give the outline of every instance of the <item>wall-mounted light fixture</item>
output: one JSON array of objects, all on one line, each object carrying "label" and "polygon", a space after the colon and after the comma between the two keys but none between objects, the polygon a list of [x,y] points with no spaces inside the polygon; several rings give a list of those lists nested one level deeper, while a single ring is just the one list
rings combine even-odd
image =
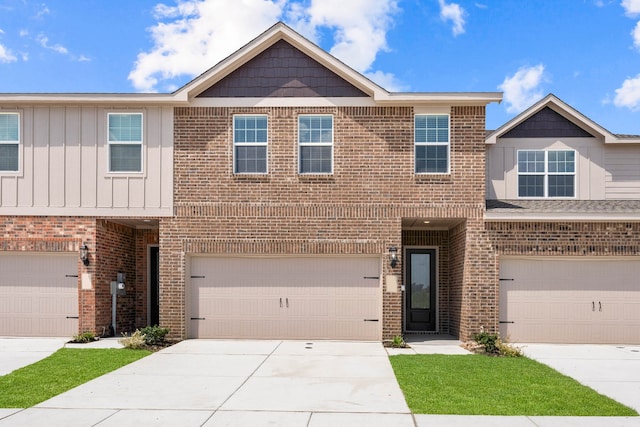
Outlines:
[{"label": "wall-mounted light fixture", "polygon": [[389,248],[390,260],[390,264],[392,268],[395,268],[397,264],[397,248],[394,246],[393,246]]},{"label": "wall-mounted light fixture", "polygon": [[80,258],[84,265],[87,266],[89,265],[89,256],[88,258],[89,253],[89,249],[85,242],[84,242],[80,248]]}]

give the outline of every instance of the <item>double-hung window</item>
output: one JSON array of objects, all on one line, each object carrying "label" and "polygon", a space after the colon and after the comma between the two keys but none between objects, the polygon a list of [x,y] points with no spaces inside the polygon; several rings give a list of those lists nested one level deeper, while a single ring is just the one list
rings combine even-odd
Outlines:
[{"label": "double-hung window", "polygon": [[234,118],[233,141],[234,147],[234,173],[239,174],[267,174],[267,150],[268,144],[267,133],[268,119],[266,115],[236,115]]},{"label": "double-hung window", "polygon": [[20,134],[20,117],[19,113],[9,112],[0,112],[0,172],[15,172],[19,171],[19,156]]},{"label": "double-hung window", "polygon": [[449,132],[449,115],[421,114],[414,117],[415,173],[421,173],[444,174],[449,173],[449,153],[450,149]]},{"label": "double-hung window", "polygon": [[331,174],[333,171],[333,117],[330,115],[300,115],[298,119],[299,168],[299,174]]},{"label": "double-hung window", "polygon": [[524,198],[570,198],[575,197],[575,150],[519,150],[517,154],[518,158],[518,196]]},{"label": "double-hung window", "polygon": [[109,172],[127,172],[132,173],[142,172],[143,119],[143,113],[108,113],[108,135],[109,157]]}]

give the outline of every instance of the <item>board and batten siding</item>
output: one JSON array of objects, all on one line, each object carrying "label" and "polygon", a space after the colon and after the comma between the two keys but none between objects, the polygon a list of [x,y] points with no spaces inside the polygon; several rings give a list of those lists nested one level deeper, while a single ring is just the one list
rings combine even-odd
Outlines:
[{"label": "board and batten siding", "polygon": [[[92,106],[22,106],[14,109],[5,108],[0,111],[19,111],[21,123],[20,169],[18,173],[0,172],[0,215],[116,215],[139,216],[167,216],[172,214],[173,202],[173,107],[124,108]],[[143,112],[143,173],[108,173],[107,115],[111,112]]]},{"label": "board and batten siding", "polygon": [[635,199],[640,199],[640,146],[636,144],[631,145],[607,146],[605,152],[605,163],[606,167],[605,182],[606,199],[612,200]]},{"label": "board and batten siding", "polygon": [[517,156],[518,150],[576,150],[576,200],[605,200],[605,147],[601,140],[593,138],[503,138],[493,145],[487,145],[486,176],[486,185],[487,199],[518,199],[518,179]]}]

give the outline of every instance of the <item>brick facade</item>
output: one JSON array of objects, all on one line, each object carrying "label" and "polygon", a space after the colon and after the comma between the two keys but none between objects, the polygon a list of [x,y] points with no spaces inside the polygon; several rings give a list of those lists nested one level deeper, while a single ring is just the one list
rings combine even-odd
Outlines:
[{"label": "brick facade", "polygon": [[[416,175],[413,171],[413,132],[414,110],[410,107],[364,107],[308,108],[280,107],[264,108],[180,107],[175,109],[175,151],[174,155],[175,217],[161,220],[160,231],[160,324],[171,329],[173,337],[185,337],[185,275],[188,254],[373,254],[384,257],[382,275],[395,274],[402,283],[402,256],[394,270],[389,266],[387,250],[395,245],[402,254],[402,245],[438,246],[440,276],[439,305],[440,331],[464,334],[474,321],[468,307],[456,313],[456,324],[449,313],[464,305],[465,292],[451,293],[453,260],[461,265],[456,286],[478,288],[477,293],[484,295],[483,284],[476,284],[487,275],[466,273],[467,266],[476,272],[484,257],[474,252],[485,248],[475,243],[483,238],[481,223],[484,211],[484,107],[451,107],[451,175]],[[299,114],[331,114],[334,118],[334,172],[330,175],[298,175],[297,170],[297,118]],[[233,175],[232,119],[234,114],[266,114],[268,118],[268,175]],[[449,231],[402,232],[402,218],[420,218],[470,220],[474,225],[472,237],[465,244],[466,257],[456,257],[449,252]],[[403,333],[403,293],[389,293],[383,292],[383,339]],[[464,227],[460,232],[464,236],[468,231]]]},{"label": "brick facade", "polygon": [[553,256],[640,256],[640,223],[633,222],[503,222],[487,222],[485,226],[493,246],[499,255]]}]

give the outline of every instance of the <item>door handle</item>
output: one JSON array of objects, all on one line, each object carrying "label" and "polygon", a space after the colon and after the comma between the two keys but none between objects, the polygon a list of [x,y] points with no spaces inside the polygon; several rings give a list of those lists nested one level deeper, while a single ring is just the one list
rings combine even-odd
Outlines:
[{"label": "door handle", "polygon": [[600,301],[599,302],[599,311],[602,312],[602,305]]},{"label": "door handle", "polygon": [[286,308],[289,308],[289,304],[288,297],[286,299]]},{"label": "door handle", "polygon": [[280,307],[281,309],[283,305],[282,304],[282,298],[279,299]]},{"label": "door handle", "polygon": [[595,311],[595,302],[592,301],[592,311]]}]

